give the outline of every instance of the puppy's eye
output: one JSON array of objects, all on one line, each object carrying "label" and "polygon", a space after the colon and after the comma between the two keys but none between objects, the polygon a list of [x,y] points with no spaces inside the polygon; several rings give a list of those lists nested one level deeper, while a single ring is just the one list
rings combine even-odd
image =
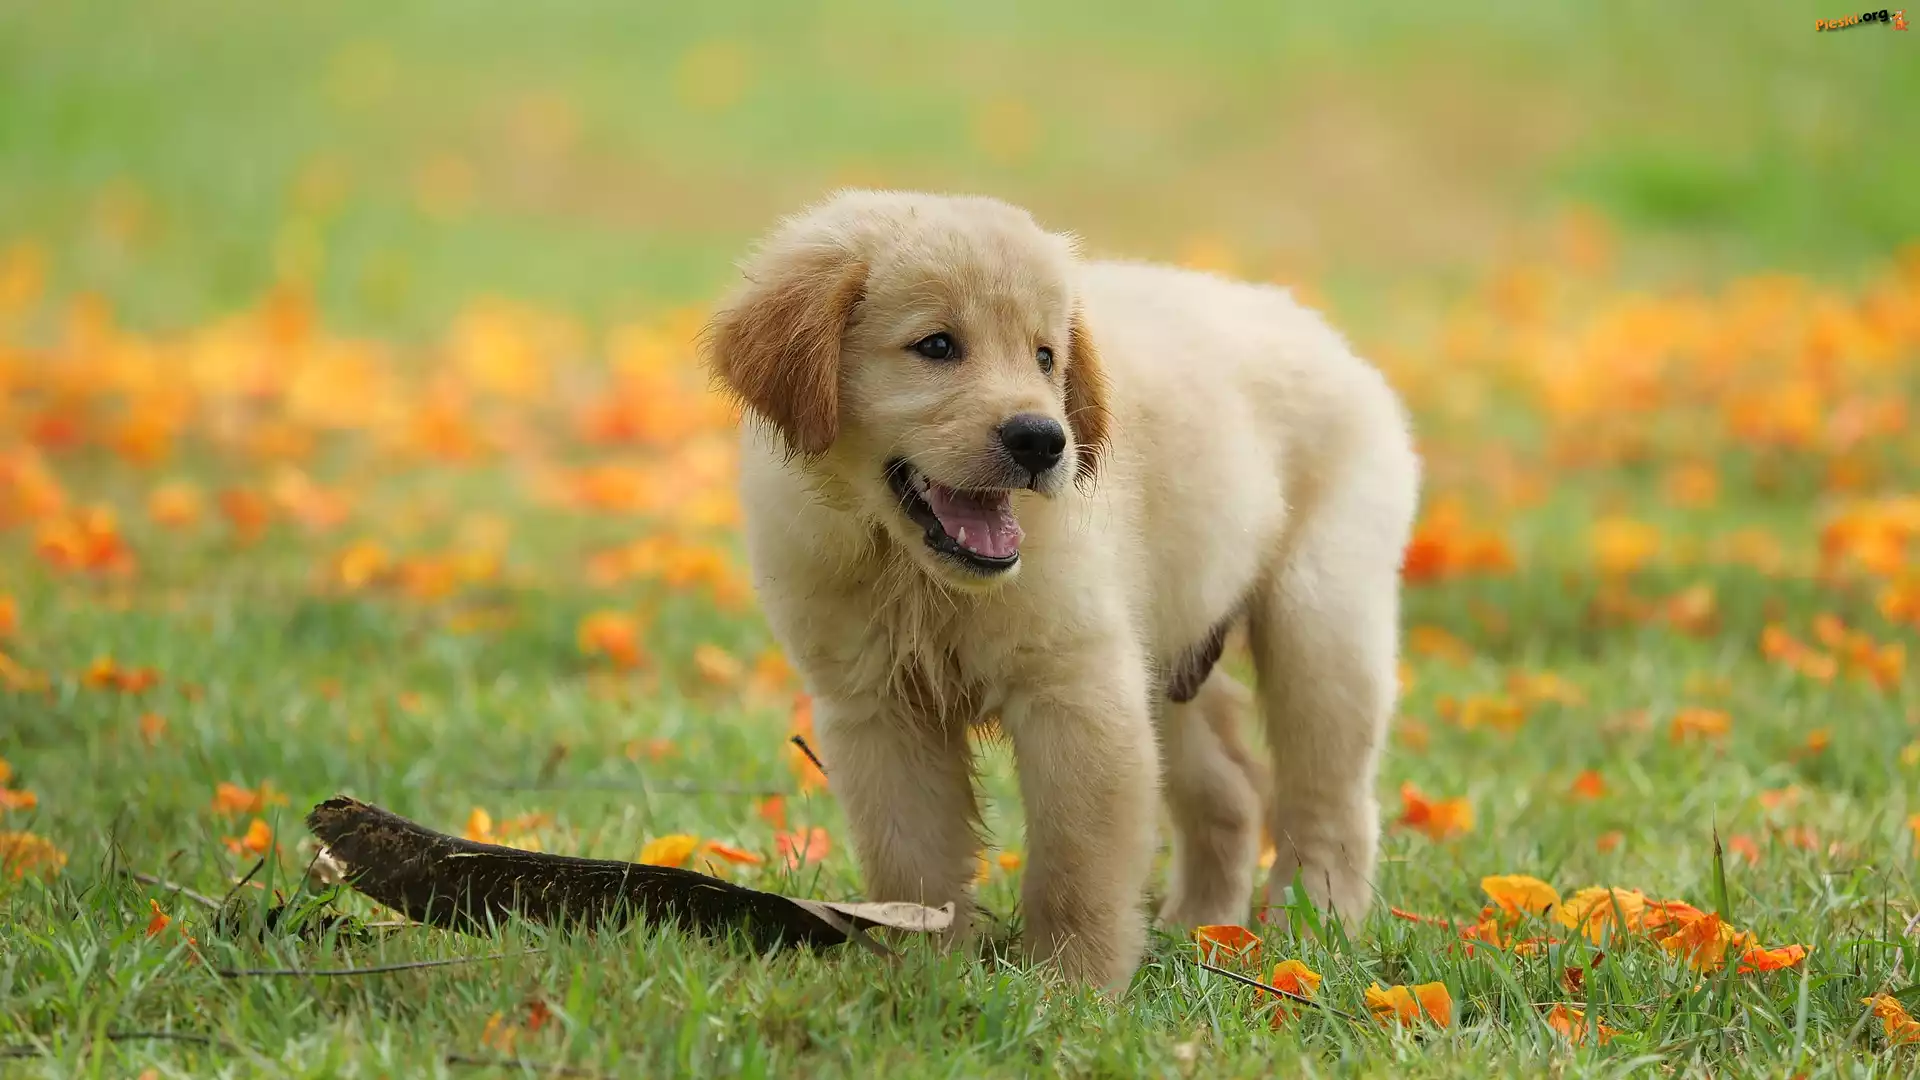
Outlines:
[{"label": "puppy's eye", "polygon": [[930,335],[913,344],[911,348],[920,355],[930,360],[942,361],[955,358],[958,354],[958,345],[950,335],[944,332]]},{"label": "puppy's eye", "polygon": [[1037,360],[1040,370],[1045,374],[1050,374],[1054,366],[1054,354],[1052,348],[1045,346],[1040,346],[1037,351]]}]

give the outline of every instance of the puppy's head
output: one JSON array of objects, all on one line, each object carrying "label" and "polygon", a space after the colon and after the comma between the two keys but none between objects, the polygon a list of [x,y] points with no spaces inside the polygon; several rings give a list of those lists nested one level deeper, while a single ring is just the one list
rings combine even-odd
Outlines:
[{"label": "puppy's head", "polygon": [[1072,241],[1041,229],[1026,212],[992,199],[851,191],[780,225],[744,267],[746,280],[710,325],[706,341],[713,369],[752,417],[770,426],[802,467],[828,476],[934,576],[962,587],[1006,580],[1020,566],[1021,507],[1061,494],[1075,479],[1091,481],[1106,443],[1108,416],[1098,359],[1076,304]]}]

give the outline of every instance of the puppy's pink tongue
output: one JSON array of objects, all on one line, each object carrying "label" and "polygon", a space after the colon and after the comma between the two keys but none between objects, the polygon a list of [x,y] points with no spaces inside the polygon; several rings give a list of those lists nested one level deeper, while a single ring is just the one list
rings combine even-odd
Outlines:
[{"label": "puppy's pink tongue", "polygon": [[925,498],[946,532],[970,552],[991,558],[1006,558],[1017,553],[1023,532],[1013,514],[1009,495],[1005,492],[983,493],[960,492],[935,483],[925,490]]}]

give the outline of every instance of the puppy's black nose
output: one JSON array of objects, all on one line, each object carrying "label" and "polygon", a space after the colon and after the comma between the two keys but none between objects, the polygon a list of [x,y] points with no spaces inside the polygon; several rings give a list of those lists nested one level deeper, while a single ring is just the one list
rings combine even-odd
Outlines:
[{"label": "puppy's black nose", "polygon": [[1036,475],[1058,464],[1066,445],[1066,436],[1062,424],[1046,416],[1028,413],[1014,416],[1000,426],[999,432],[1002,443],[1015,462]]}]

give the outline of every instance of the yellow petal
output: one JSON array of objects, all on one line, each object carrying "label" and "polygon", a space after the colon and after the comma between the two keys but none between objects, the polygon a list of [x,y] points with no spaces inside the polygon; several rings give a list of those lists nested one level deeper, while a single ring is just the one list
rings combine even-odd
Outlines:
[{"label": "yellow petal", "polygon": [[641,864],[674,867],[682,867],[697,848],[699,843],[696,837],[686,834],[671,834],[648,841],[643,847],[638,860]]},{"label": "yellow petal", "polygon": [[1482,878],[1481,884],[1484,891],[1494,902],[1507,911],[1541,915],[1560,903],[1560,897],[1556,889],[1542,880],[1524,875],[1496,875]]}]

